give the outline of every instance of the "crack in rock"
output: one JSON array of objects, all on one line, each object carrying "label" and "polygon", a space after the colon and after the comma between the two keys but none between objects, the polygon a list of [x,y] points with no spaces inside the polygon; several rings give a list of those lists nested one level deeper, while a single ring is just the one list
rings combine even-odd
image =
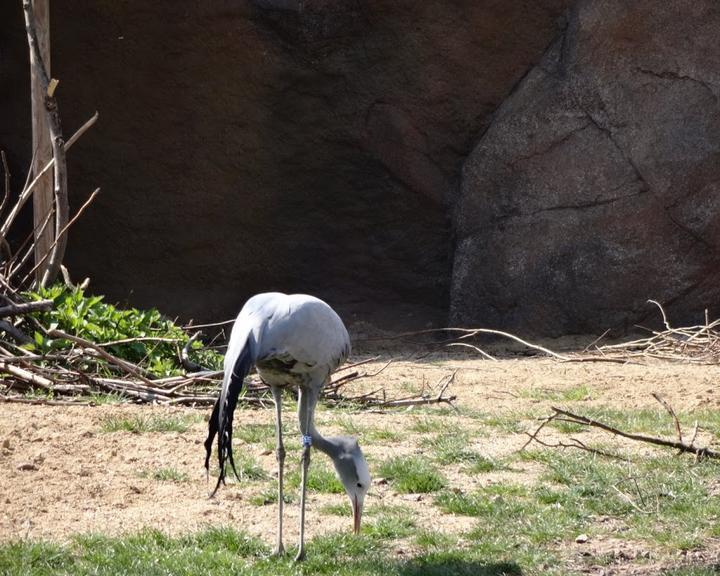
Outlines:
[{"label": "crack in rock", "polygon": [[716,102],[720,100],[716,92],[717,86],[711,82],[688,75],[666,70],[658,72],[650,69],[644,68],[638,66],[633,69],[640,74],[648,75],[661,80],[678,81],[689,81],[700,85],[710,93]]}]

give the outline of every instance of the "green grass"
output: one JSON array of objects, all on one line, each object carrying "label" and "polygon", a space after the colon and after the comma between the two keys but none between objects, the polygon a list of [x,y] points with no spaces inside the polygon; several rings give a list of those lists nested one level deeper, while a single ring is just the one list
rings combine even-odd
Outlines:
[{"label": "green grass", "polygon": [[242,479],[252,481],[264,481],[270,478],[269,474],[258,464],[257,460],[250,455],[242,453],[237,456],[234,456],[235,462]]},{"label": "green grass", "polygon": [[470,466],[477,465],[476,471],[480,471],[491,463],[476,451],[468,449],[467,446],[470,441],[469,434],[461,432],[455,431],[453,432],[447,432],[426,438],[422,441],[422,445],[431,449],[434,458],[438,464],[443,465],[458,463],[464,463]]},{"label": "green grass", "polygon": [[469,461],[463,469],[464,473],[471,475],[475,475],[485,473],[505,470],[509,470],[509,466],[501,461],[494,459],[485,457],[481,455],[476,455],[476,457]]},{"label": "green grass", "polygon": [[320,507],[320,513],[325,515],[329,515],[345,517],[352,517],[352,509],[349,501],[341,504],[327,504]]},{"label": "green grass", "polygon": [[410,514],[403,514],[387,513],[378,517],[371,522],[366,524],[363,529],[364,533],[369,535],[378,539],[394,539],[406,537],[413,534],[416,527],[415,522]]},{"label": "green grass", "polygon": [[484,426],[498,430],[503,433],[508,434],[517,434],[522,433],[528,428],[526,421],[535,419],[539,415],[534,411],[523,412],[517,411],[510,412],[488,413],[477,413],[473,415],[474,419],[481,423]]},{"label": "green grass", "polygon": [[589,386],[585,384],[581,384],[562,390],[555,390],[532,388],[524,390],[519,396],[535,400],[543,400],[561,402],[577,402],[592,399],[593,395]]},{"label": "green grass", "polygon": [[[344,494],[345,490],[342,484],[338,479],[336,474],[333,468],[327,465],[325,461],[317,458],[312,461],[308,471],[307,486],[308,491],[323,493]],[[301,472],[295,468],[289,471],[286,475],[286,485],[291,489],[299,489],[301,480]]]},{"label": "green grass", "polygon": [[365,431],[365,427],[360,425],[357,420],[350,415],[345,415],[343,414],[338,416],[334,420],[335,424],[341,429],[343,434],[358,437],[363,436]]},{"label": "green grass", "polygon": [[611,460],[584,453],[560,453],[552,451],[537,451],[534,456],[547,467],[541,479],[542,484],[535,489],[535,498],[541,504],[548,504],[577,517],[609,516],[619,519],[626,525],[623,537],[650,542],[670,550],[688,550],[700,546],[708,538],[717,536],[717,528],[720,517],[720,499],[711,495],[710,490],[720,472],[720,465],[711,461],[697,462],[671,454],[638,458],[630,462]]},{"label": "green grass", "polygon": [[459,430],[457,427],[452,430],[448,430],[448,424],[446,419],[432,416],[427,416],[414,418],[412,423],[409,427],[410,431],[411,431],[423,434],[431,433],[448,432]]},{"label": "green grass", "polygon": [[236,426],[234,427],[233,434],[234,440],[237,439],[249,444],[264,444],[270,441],[274,451],[275,446],[275,424],[249,424],[251,425]]},{"label": "green grass", "polygon": [[183,433],[187,431],[193,424],[202,420],[201,416],[189,415],[173,415],[169,416],[161,415],[151,415],[113,416],[109,416],[102,421],[101,428],[103,432],[116,432],[123,431],[135,433],[160,432],[172,432]]},{"label": "green grass", "polygon": [[452,535],[429,529],[415,531],[414,541],[417,546],[424,550],[448,550],[457,545],[457,538]]},{"label": "green grass", "polygon": [[[265,487],[261,492],[254,495],[250,498],[250,502],[254,505],[259,506],[265,506],[277,503],[278,499],[277,485]],[[299,498],[297,492],[286,487],[284,487],[283,495],[283,499],[286,504],[290,504],[296,502]]]},{"label": "green grass", "polygon": [[365,429],[360,440],[364,444],[382,442],[394,442],[404,439],[404,434],[399,430],[394,430],[387,427],[380,428],[369,428]]},{"label": "green grass", "polygon": [[428,459],[416,456],[394,458],[383,462],[379,468],[379,474],[390,481],[391,485],[400,493],[426,493],[438,491],[446,485],[446,479]]},{"label": "green grass", "polygon": [[[533,414],[521,411],[474,415],[469,429],[464,418],[462,428],[455,412],[444,415],[421,412],[408,418],[416,448],[425,450],[422,455],[400,456],[372,463],[373,476],[387,478],[390,487],[374,486],[367,500],[362,531],[358,538],[350,533],[351,506],[344,496],[331,505],[320,494],[344,494],[331,463],[323,455],[313,456],[308,483],[313,502],[312,514],[340,516],[343,532],[327,534],[308,541],[307,562],[299,566],[291,562],[293,542],[285,539],[290,556],[281,559],[269,557],[272,535],[262,542],[228,528],[202,530],[198,534],[173,537],[152,530],[116,538],[93,536],[71,538],[67,545],[24,540],[0,543],[0,575],[90,575],[135,574],[191,576],[210,573],[268,575],[313,574],[415,576],[487,575],[576,576],[588,567],[619,562],[609,555],[585,558],[576,553],[575,536],[585,532],[593,542],[608,539],[629,542],[634,548],[653,550],[653,561],[672,563],[681,551],[703,550],[720,538],[720,498],[716,497],[720,465],[659,450],[640,456],[627,452],[625,462],[574,450],[532,449],[494,461],[467,447],[481,426],[503,431],[524,430]],[[675,434],[663,410],[626,411],[593,408],[591,415],[632,431]],[[200,418],[150,414],[144,417],[105,419],[102,429],[138,432],[186,430]],[[259,505],[276,505],[276,482],[247,451],[234,451],[240,474],[252,482],[250,502]],[[327,418],[345,431],[391,444],[400,433],[391,428],[375,428],[333,415]],[[253,445],[274,444],[274,424],[237,427],[238,438]],[[532,463],[533,476],[524,484],[481,474],[504,470],[518,462]],[[299,479],[296,451],[286,464],[286,502],[297,507]],[[430,493],[422,498],[423,513],[415,515],[416,504],[387,505],[383,493]],[[701,413],[679,415],[685,424],[700,420],[708,431],[720,426],[720,416],[709,409]],[[162,468],[144,473],[159,482],[187,482],[188,476],[173,468]],[[718,573],[714,566],[693,566],[664,573],[676,576],[705,576]],[[445,532],[436,517],[463,527],[461,532]],[[644,559],[622,561],[623,567],[640,566]],[[555,433],[574,434],[577,429],[557,427]],[[445,466],[453,471],[452,484],[442,472]],[[458,477],[475,482],[459,489]],[[581,397],[580,387],[565,392],[570,396]],[[274,519],[275,507],[264,511]],[[609,439],[606,449],[613,449],[613,439]]]},{"label": "green grass", "polygon": [[292,561],[293,545],[288,546],[288,555],[278,558],[270,556],[269,546],[243,533],[230,529],[208,529],[191,535],[172,538],[158,531],[149,530],[133,535],[116,538],[101,536],[75,537],[69,544],[59,545],[42,542],[32,543],[22,541],[0,544],[0,575],[5,576],[48,576],[58,574],[69,576],[108,576],[139,574],[150,576],[205,576],[209,574],[272,576],[287,576],[299,574],[324,574],[342,576],[494,576],[521,575],[520,567],[511,561],[489,562],[474,551],[428,546],[430,550],[407,559],[394,555],[388,548],[386,540],[408,532],[411,527],[398,524],[388,524],[371,534],[356,536],[346,532],[314,538],[307,543],[307,559],[301,566]]},{"label": "green grass", "polygon": [[153,471],[146,471],[141,474],[142,477],[149,477],[155,480],[161,481],[178,482],[188,482],[190,479],[189,475],[174,468],[160,468]]}]

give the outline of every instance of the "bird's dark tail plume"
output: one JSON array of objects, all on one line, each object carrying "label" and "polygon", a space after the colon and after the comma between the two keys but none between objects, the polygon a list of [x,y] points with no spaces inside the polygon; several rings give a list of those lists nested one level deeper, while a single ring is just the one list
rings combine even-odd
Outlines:
[{"label": "bird's dark tail plume", "polygon": [[234,463],[232,448],[233,417],[239,396],[243,386],[244,379],[252,367],[252,356],[249,343],[246,343],[237,358],[230,374],[225,376],[220,396],[214,406],[208,425],[208,435],[204,443],[206,450],[205,467],[208,474],[213,441],[217,434],[218,440],[218,456],[219,470],[217,483],[210,496],[214,496],[221,484],[225,484],[226,470],[226,462],[229,462],[232,469],[237,478],[240,479]]}]

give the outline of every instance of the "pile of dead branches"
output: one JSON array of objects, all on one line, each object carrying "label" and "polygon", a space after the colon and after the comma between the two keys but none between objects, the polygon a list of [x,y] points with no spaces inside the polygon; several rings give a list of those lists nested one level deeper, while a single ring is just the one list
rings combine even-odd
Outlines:
[{"label": "pile of dead branches", "polygon": [[[193,325],[185,327],[186,333],[180,338],[154,337],[150,336],[103,342],[95,342],[39,321],[36,313],[51,310],[54,304],[52,300],[20,301],[21,296],[0,290],[0,333],[5,336],[0,343],[0,401],[42,404],[90,404],[99,400],[101,395],[113,395],[126,401],[172,405],[211,405],[217,400],[223,371],[203,369],[192,357],[195,341],[200,334]],[[389,361],[374,371],[363,372],[361,367],[379,359],[375,357],[341,367],[325,390],[325,402],[331,405],[353,405],[366,408],[394,408],[441,403],[452,404],[455,398],[447,392],[455,376],[443,379],[434,386],[425,386],[420,393],[398,398],[389,398],[383,387],[364,393],[353,393],[348,385],[362,378],[377,376],[394,361]],[[140,344],[145,347],[174,345],[179,376],[157,378],[143,362],[132,362],[109,351]],[[270,389],[256,375],[248,379],[241,402],[252,405],[272,404]],[[33,350],[34,340],[49,340],[62,341],[62,346],[50,353],[38,353]],[[210,344],[224,336],[222,330]]]},{"label": "pile of dead branches", "polygon": [[607,359],[618,359],[626,361],[652,359],[699,364],[720,364],[720,319],[710,321],[706,313],[705,324],[686,327],[674,328],[670,325],[664,309],[658,302],[651,300],[649,302],[657,306],[662,316],[663,324],[665,329],[660,331],[650,331],[650,335],[644,338],[618,344],[600,346],[589,352],[592,356]]},{"label": "pile of dead branches", "polygon": [[675,328],[670,325],[665,311],[658,301],[650,300],[661,312],[664,330],[652,330],[638,326],[637,329],[648,331],[650,336],[616,344],[598,345],[608,335],[609,330],[580,351],[558,352],[547,347],[528,341],[508,332],[484,328],[465,328],[453,327],[423,330],[386,336],[366,338],[364,342],[387,341],[401,342],[418,349],[417,359],[439,351],[462,350],[477,354],[486,360],[497,361],[497,357],[481,347],[481,338],[491,339],[494,348],[500,340],[510,341],[518,349],[514,352],[548,357],[561,362],[593,362],[638,363],[655,360],[697,364],[720,364],[720,319],[710,321],[706,313],[705,324]]}]

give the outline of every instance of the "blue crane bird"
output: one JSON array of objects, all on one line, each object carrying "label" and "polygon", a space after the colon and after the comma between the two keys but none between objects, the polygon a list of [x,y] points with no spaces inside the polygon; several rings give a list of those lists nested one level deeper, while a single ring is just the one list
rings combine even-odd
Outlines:
[{"label": "blue crane bird", "polygon": [[218,437],[219,477],[211,496],[215,495],[221,483],[225,482],[227,461],[238,476],[233,459],[232,446],[233,416],[244,379],[254,365],[261,379],[271,388],[276,414],[276,453],[278,465],[278,527],[275,554],[283,554],[283,492],[285,451],[281,426],[282,389],[290,386],[298,389],[298,417],[302,440],[300,519],[299,544],[296,561],[305,557],[304,538],[306,484],[312,446],[331,458],[352,505],[355,534],[359,532],[364,501],[371,480],[367,463],[356,439],[348,436],[324,437],[314,427],[314,413],[319,396],[330,376],[350,354],[350,343],[347,331],[340,318],[328,304],[312,296],[299,294],[263,293],[250,298],[243,307],[234,324],[224,362],[224,375],[221,393],[210,416],[208,436],[205,442],[206,453],[205,466],[208,471],[214,437]]}]

